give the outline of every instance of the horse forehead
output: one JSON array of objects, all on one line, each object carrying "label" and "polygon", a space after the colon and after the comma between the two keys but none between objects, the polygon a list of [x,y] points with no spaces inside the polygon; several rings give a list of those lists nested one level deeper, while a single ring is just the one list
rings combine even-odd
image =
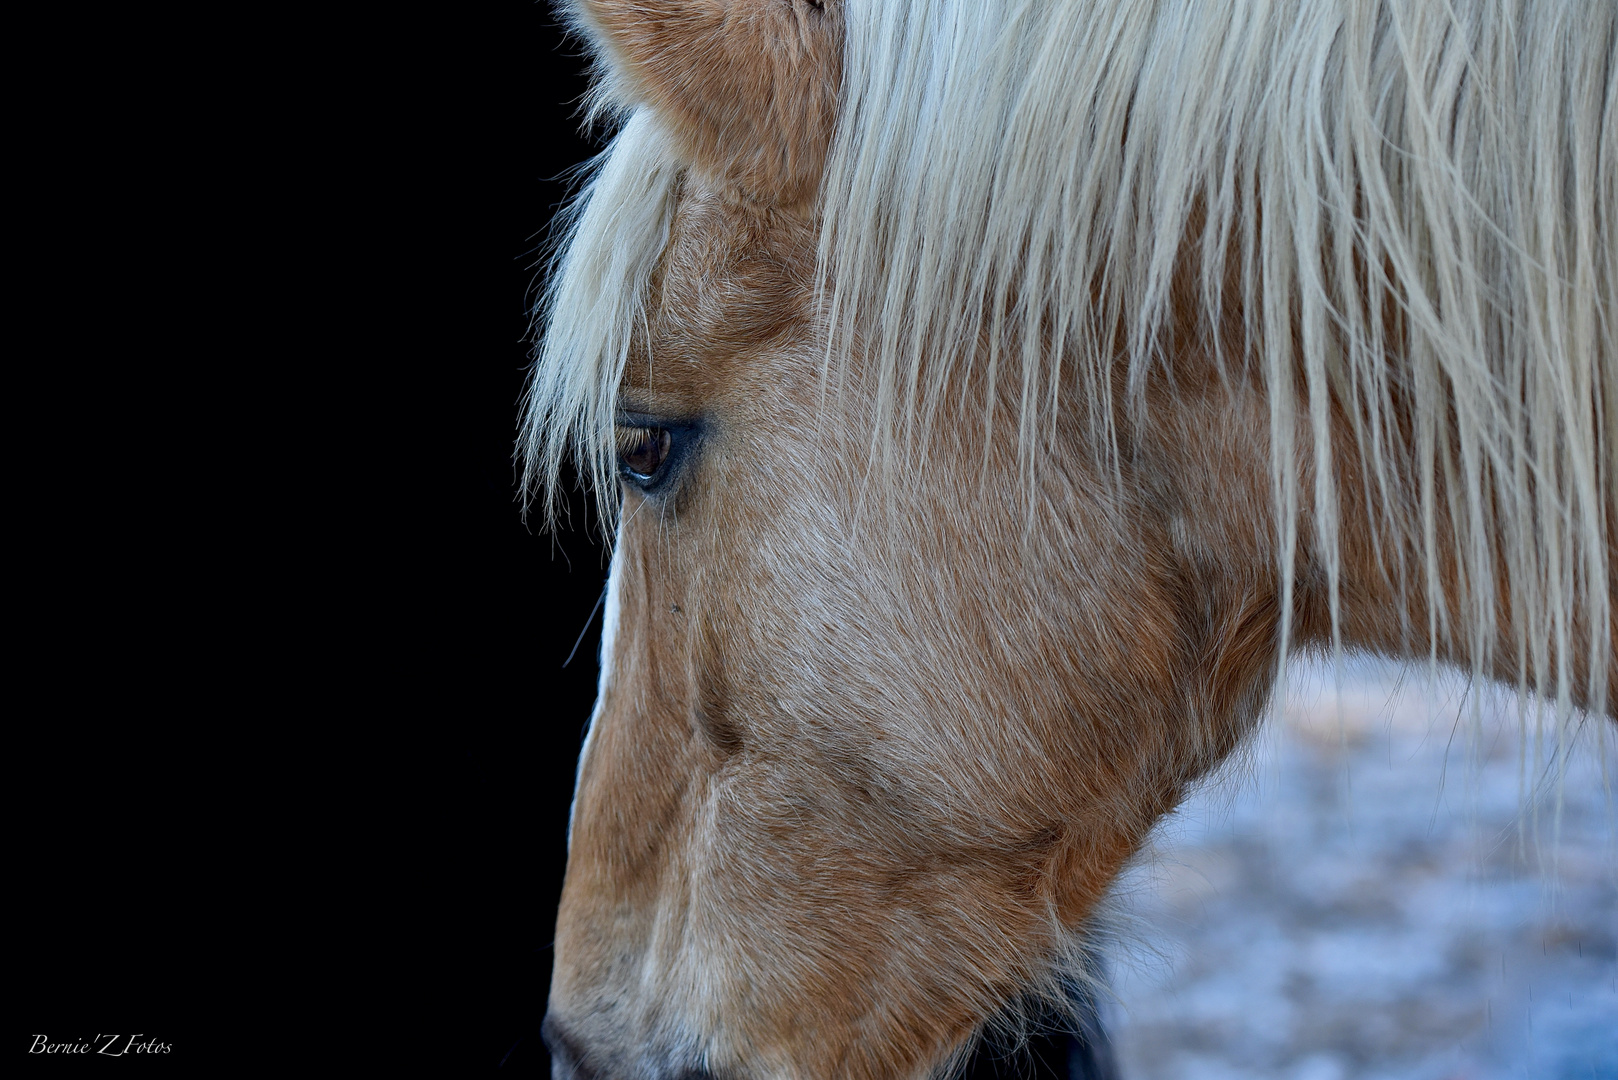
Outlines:
[{"label": "horse forehead", "polygon": [[756,207],[711,190],[699,189],[681,196],[657,277],[658,298],[651,326],[654,347],[716,359],[716,354],[752,350],[799,323],[809,313],[815,237],[811,226],[802,220]]}]

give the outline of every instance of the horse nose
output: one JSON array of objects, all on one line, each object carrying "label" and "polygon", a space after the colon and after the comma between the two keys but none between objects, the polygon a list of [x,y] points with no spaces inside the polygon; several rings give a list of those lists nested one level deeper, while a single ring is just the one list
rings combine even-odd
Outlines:
[{"label": "horse nose", "polygon": [[[541,1035],[552,1057],[552,1080],[618,1080],[616,1067],[599,1064],[598,1055],[591,1055],[576,1034],[570,1031],[554,1012],[548,1012],[541,1028]],[[652,1068],[644,1073],[660,1080],[715,1080],[711,1073],[701,1068],[666,1066]]]},{"label": "horse nose", "polygon": [[547,1012],[541,1028],[541,1036],[551,1056],[553,1080],[596,1080],[597,1074],[588,1067],[581,1046],[573,1036],[569,1034],[554,1013]]}]

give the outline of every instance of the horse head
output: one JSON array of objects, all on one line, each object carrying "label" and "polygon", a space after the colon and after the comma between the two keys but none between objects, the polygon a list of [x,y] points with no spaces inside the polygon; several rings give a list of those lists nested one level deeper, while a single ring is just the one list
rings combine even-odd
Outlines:
[{"label": "horse head", "polygon": [[[1155,249],[1136,252],[1152,330],[1121,316],[1097,263],[1066,275],[1068,308],[1098,311],[1086,338],[1052,322],[1029,282],[989,265],[956,295],[849,301],[844,279],[859,248],[868,279],[916,283],[894,269],[953,257],[905,239],[902,212],[868,233],[826,225],[852,185],[878,183],[834,160],[873,160],[839,149],[839,118],[855,105],[845,43],[852,6],[838,0],[583,0],[573,14],[599,53],[604,86],[627,118],[580,211],[548,303],[549,329],[535,379],[529,459],[551,469],[570,445],[605,483],[618,526],[606,605],[600,693],[580,762],[547,1028],[560,1077],[927,1077],[959,1056],[986,1023],[1080,975],[1087,919],[1150,829],[1256,722],[1288,644],[1419,652],[1428,625],[1469,618],[1464,591],[1408,589],[1388,553],[1453,548],[1449,517],[1419,536],[1376,508],[1387,486],[1362,481],[1358,416],[1339,399],[1314,400],[1314,369],[1300,361],[1285,412],[1315,436],[1283,445],[1296,468],[1278,480],[1276,384],[1291,359],[1248,362],[1256,315],[1209,292],[1209,224],[1241,211],[1192,191]],[[1132,147],[1149,131],[1147,71],[1135,102],[1119,96],[1095,144]],[[967,332],[938,332],[914,308],[975,309]],[[1054,257],[1025,232],[1000,245],[1030,263]],[[1077,204],[1071,234],[1124,205]],[[914,160],[890,170],[921,185],[940,161]],[[967,85],[949,86],[917,101],[1008,90]],[[1335,446],[1330,498],[1308,498]],[[1442,587],[1462,564],[1441,554],[1430,571]],[[1434,651],[1467,662],[1467,643],[1454,636]],[[990,110],[957,123],[1023,122]],[[1092,357],[1051,375],[1052,355]],[[1096,248],[1123,251],[1123,226]],[[1240,254],[1242,235],[1214,234]]]}]

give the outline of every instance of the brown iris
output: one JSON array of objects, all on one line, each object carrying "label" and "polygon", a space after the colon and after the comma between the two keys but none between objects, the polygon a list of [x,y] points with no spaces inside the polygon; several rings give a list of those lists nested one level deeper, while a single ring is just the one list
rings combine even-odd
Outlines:
[{"label": "brown iris", "polygon": [[652,477],[669,456],[672,444],[671,435],[667,430],[659,428],[632,428],[620,430],[620,450],[622,463],[629,471],[642,477]]}]

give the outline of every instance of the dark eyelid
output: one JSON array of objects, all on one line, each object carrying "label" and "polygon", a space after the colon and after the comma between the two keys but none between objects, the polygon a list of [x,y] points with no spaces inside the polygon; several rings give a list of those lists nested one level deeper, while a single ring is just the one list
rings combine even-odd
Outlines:
[{"label": "dark eyelid", "polygon": [[701,422],[694,418],[679,418],[619,410],[615,416],[615,423],[621,428],[644,429],[662,429],[671,435],[671,449],[669,455],[649,480],[641,480],[641,474],[631,472],[620,463],[620,475],[643,494],[655,496],[666,494],[676,486],[698,443],[701,433]]}]

